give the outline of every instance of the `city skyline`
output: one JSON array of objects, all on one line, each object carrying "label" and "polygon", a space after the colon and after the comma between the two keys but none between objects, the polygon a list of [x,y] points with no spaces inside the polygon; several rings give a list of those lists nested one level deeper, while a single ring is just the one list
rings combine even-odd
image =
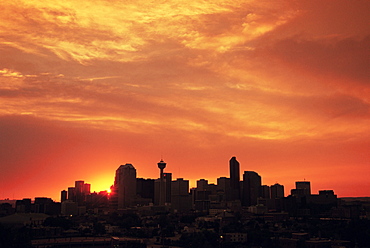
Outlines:
[{"label": "city skyline", "polygon": [[229,175],[229,159],[235,155],[240,163],[240,171],[254,171],[263,176],[263,184],[272,185],[277,182],[289,189],[294,188],[294,181],[313,181],[312,192],[328,188],[335,190],[338,197],[351,197],[370,196],[370,109],[369,64],[370,30],[368,25],[370,4],[367,0],[352,1],[344,0],[332,1],[292,0],[265,1],[255,0],[226,1],[188,1],[170,0],[156,4],[146,1],[124,1],[93,0],[86,2],[71,0],[57,1],[47,0],[2,0],[0,6],[0,199],[45,196],[59,197],[59,191],[79,178],[92,184],[92,191],[107,190],[112,184],[118,164],[133,163],[139,171],[139,177],[152,178],[158,175],[157,162],[162,158],[168,163],[167,170],[172,173],[172,178],[187,178],[193,187],[199,175],[215,184],[218,177]]},{"label": "city skyline", "polygon": [[[206,190],[205,185],[214,185],[223,190],[228,197],[224,199],[227,201],[238,201],[242,202],[244,192],[240,188],[241,184],[245,187],[254,187],[253,198],[264,197],[265,193],[263,187],[268,187],[269,195],[278,195],[282,197],[295,194],[295,190],[303,190],[302,193],[308,195],[323,191],[331,190],[336,191],[332,188],[319,188],[311,186],[311,182],[305,179],[291,182],[295,186],[291,188],[285,186],[276,180],[274,184],[269,184],[263,183],[263,176],[254,171],[244,171],[240,170],[240,163],[234,155],[229,161],[229,175],[225,176],[220,176],[213,180],[209,180],[205,178],[199,178],[190,184],[188,178],[177,177],[173,177],[170,171],[163,172],[167,164],[162,158],[157,164],[160,170],[159,177],[150,177],[144,178],[139,176],[136,169],[132,163],[121,164],[115,171],[115,176],[112,180],[112,184],[107,189],[99,190],[91,190],[92,186],[92,182],[87,182],[82,179],[74,180],[75,187],[65,187],[56,194],[57,196],[35,195],[31,197],[20,197],[16,199],[30,199],[47,197],[57,202],[62,202],[67,199],[76,202],[81,202],[81,195],[93,193],[105,193],[115,197],[117,202],[121,202],[120,205],[116,202],[117,208],[124,208],[132,205],[132,198],[136,195],[132,190],[137,187],[137,179],[144,180],[153,180],[153,187],[158,187],[157,202],[154,202],[154,195],[153,202],[158,205],[164,205],[171,202],[167,195],[172,195],[165,189],[173,182],[180,180],[186,180],[188,183],[188,194],[191,194],[192,189]],[[239,189],[235,191],[237,177],[235,177],[236,174],[241,176],[237,182]],[[163,180],[168,176],[170,184],[165,186],[167,181]],[[278,194],[277,187],[283,187]],[[257,202],[248,202],[248,204],[255,205]],[[159,184],[154,186],[154,181]],[[5,198],[11,200],[15,199]]]}]

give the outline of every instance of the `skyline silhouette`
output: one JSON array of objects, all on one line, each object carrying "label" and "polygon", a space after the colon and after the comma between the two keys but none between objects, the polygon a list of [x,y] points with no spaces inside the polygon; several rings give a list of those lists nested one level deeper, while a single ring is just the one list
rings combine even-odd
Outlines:
[{"label": "skyline silhouette", "polygon": [[[284,186],[283,184],[280,184],[278,178],[272,181],[276,183],[268,184],[263,183],[262,176],[264,175],[259,175],[257,171],[243,170],[241,169],[239,161],[237,160],[235,156],[232,156],[229,162],[229,175],[222,175],[212,180],[202,177],[192,180],[185,178],[186,180],[190,181],[189,186],[189,190],[197,187],[199,180],[206,180],[208,183],[217,185],[220,178],[225,178],[231,181],[226,182],[230,185],[230,196],[229,200],[241,200],[239,195],[241,194],[240,185],[245,179],[244,177],[249,178],[252,174],[258,175],[261,186],[266,186],[270,187],[276,184]],[[95,190],[90,190],[94,183],[92,182],[86,182],[82,179],[74,181],[76,184],[75,189],[80,188],[80,192],[82,190],[82,186],[77,186],[77,183],[80,183],[85,184],[88,189],[87,191],[97,193],[105,191],[110,194],[113,186],[117,183],[117,174],[115,180],[112,176],[111,184],[103,189]],[[183,179],[183,177],[173,177],[173,173],[171,171],[171,164],[168,168],[166,163],[162,158],[157,164],[157,168],[160,169],[158,180],[160,180],[163,176],[160,175],[170,174],[170,180]],[[295,185],[291,187],[285,187],[285,190],[283,190],[285,196],[290,195],[292,190],[296,189],[303,186],[297,186],[297,183],[301,183],[303,185],[307,182],[309,186],[308,185],[309,194],[311,194],[312,187],[311,189],[310,181],[305,178],[301,179],[296,179],[289,183]],[[15,198],[6,197],[4,198],[0,198],[0,200],[10,199],[9,200],[17,199],[41,197],[51,197],[55,201],[61,201],[61,197],[60,192],[49,195],[41,195],[36,192],[33,196],[21,197]],[[157,179],[156,176],[152,177],[146,177],[144,178],[136,175],[136,167],[135,170],[135,178],[139,178],[147,180],[153,180]],[[317,191],[317,193],[321,190],[325,190],[329,189],[328,187],[324,188],[313,187],[313,192]],[[120,166],[119,168],[127,166],[133,167],[133,163],[127,163]],[[367,195],[362,196],[343,196],[346,197],[370,197]],[[163,172],[165,168],[167,168],[167,172]],[[160,200],[163,204],[164,199]],[[330,188],[331,191],[336,189]],[[263,190],[261,187],[261,195]],[[65,192],[69,194],[69,190]],[[249,173],[246,176],[245,173]]]},{"label": "skyline silhouette", "polygon": [[240,173],[240,163],[234,155],[229,161],[229,177],[219,177],[216,184],[204,179],[198,179],[196,187],[190,188],[187,178],[173,178],[169,165],[162,159],[157,164],[157,178],[138,178],[135,166],[130,163],[119,165],[115,172],[114,182],[109,191],[91,192],[91,184],[81,180],[75,181],[74,186],[60,191],[60,202],[47,197],[24,198],[14,201],[0,200],[0,244],[9,247],[69,247],[73,244],[94,247],[111,247],[115,246],[151,247],[155,245],[179,247],[205,247],[204,242],[210,243],[209,247],[249,247],[253,244],[262,247],[325,247],[330,248],[345,247],[366,247],[370,220],[370,197],[356,198],[338,198],[333,189],[321,189],[317,193],[312,191],[310,181],[295,181],[295,186],[287,196],[284,192],[284,185],[276,183],[272,185],[262,185],[262,176],[253,170]]},{"label": "skyline silhouette", "polygon": [[[284,185],[278,183],[278,179],[274,184],[268,185],[264,184],[261,175],[254,171],[240,171],[240,164],[234,155],[229,162],[229,173],[228,177],[220,176],[214,182],[202,177],[198,178],[194,183],[190,184],[188,182],[187,191],[189,194],[191,190],[199,187],[203,188],[205,187],[198,184],[204,182],[208,185],[215,185],[219,187],[224,187],[223,184],[229,185],[227,201],[242,200],[242,193],[240,188],[243,181],[250,180],[255,177],[258,177],[259,190],[258,197],[264,197],[264,191],[263,187],[268,187],[269,196],[276,194],[276,188],[273,194],[271,187],[275,185],[281,185],[283,189],[282,192],[283,196],[292,195],[295,189],[304,189],[304,194],[311,195],[311,186],[310,181],[306,181],[306,179],[294,181],[295,187],[284,189]],[[159,177],[143,178],[137,176],[137,171],[133,164],[127,163],[119,166],[116,170],[115,178],[112,179],[112,183],[106,190],[94,191],[91,190],[93,183],[84,181],[82,179],[75,181],[75,186],[66,188],[58,192],[60,198],[54,198],[53,201],[62,202],[63,200],[72,199],[76,202],[80,202],[79,197],[84,191],[86,194],[104,192],[108,194],[113,194],[112,187],[118,187],[120,181],[124,183],[136,188],[136,179],[134,183],[131,178],[147,180],[159,180],[159,185],[165,184],[165,176],[168,175],[170,182],[180,179],[189,180],[185,178],[173,177],[171,171],[171,166],[168,168],[166,163],[162,158],[157,164],[159,171]],[[165,197],[166,191],[164,186],[158,186],[161,195],[157,203],[157,204],[162,205],[166,202]],[[118,175],[121,168],[123,172],[127,170],[134,170],[133,175],[128,177],[123,174],[119,177]],[[47,195],[41,196],[36,194],[32,197],[22,197],[17,199],[27,198],[44,197],[52,197]],[[321,188],[317,193],[321,190],[333,190],[335,189]],[[129,205],[129,202],[125,202],[121,207]],[[219,182],[220,179],[224,180],[228,180],[224,182]],[[163,171],[167,168],[166,172]],[[154,198],[152,200],[154,203]]]}]

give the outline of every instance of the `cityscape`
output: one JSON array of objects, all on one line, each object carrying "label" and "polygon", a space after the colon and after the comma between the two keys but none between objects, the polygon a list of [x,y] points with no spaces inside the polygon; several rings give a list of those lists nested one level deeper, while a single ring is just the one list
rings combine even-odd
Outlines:
[{"label": "cityscape", "polygon": [[111,0],[0,0],[0,248],[370,248],[370,51],[369,0],[337,0],[333,1],[293,0],[200,0],[133,1]]},{"label": "cityscape", "polygon": [[262,185],[262,177],[256,171],[240,171],[240,164],[235,156],[229,160],[229,177],[219,177],[216,184],[210,183],[205,179],[197,180],[195,188],[189,188],[189,180],[182,178],[173,179],[165,161],[161,160],[157,163],[159,178],[137,178],[136,168],[130,162],[119,166],[115,173],[114,182],[109,191],[91,192],[91,185],[81,180],[75,181],[75,185],[60,191],[60,203],[46,197],[27,198],[18,200],[0,200],[0,223],[1,247],[181,247],[297,247],[318,248],[369,247],[370,215],[370,198],[338,198],[333,189],[320,190],[316,193],[311,191],[311,181],[295,181],[295,188],[291,190],[289,195],[284,195],[284,186],[277,183],[273,185]]}]

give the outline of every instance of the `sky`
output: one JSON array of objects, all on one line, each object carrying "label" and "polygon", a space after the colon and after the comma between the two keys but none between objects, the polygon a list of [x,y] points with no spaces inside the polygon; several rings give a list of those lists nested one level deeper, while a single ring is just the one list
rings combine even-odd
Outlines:
[{"label": "sky", "polygon": [[370,0],[275,0],[216,0],[212,1],[176,0],[156,1],[142,0],[91,0],[87,1],[67,0],[1,0],[0,8],[0,199],[8,198],[13,199],[47,197],[60,201],[60,191],[74,185],[75,180],[84,180],[95,191],[106,190],[113,184],[115,171],[121,164],[132,163],[136,169],[138,178],[159,178],[157,162],[162,159],[167,162],[166,172],[173,172],[173,178],[186,178],[194,187],[197,179],[204,178],[215,184],[217,177],[229,176],[229,159],[235,155],[240,163],[241,171],[257,171],[265,185],[284,184],[286,196],[294,186],[295,181],[310,180],[313,194],[324,189],[332,189],[340,197],[370,196],[370,20],[369,16]]}]

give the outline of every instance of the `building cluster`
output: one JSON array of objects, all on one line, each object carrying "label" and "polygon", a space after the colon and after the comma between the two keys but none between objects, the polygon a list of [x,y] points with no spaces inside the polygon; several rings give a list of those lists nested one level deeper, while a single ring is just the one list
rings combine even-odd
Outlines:
[{"label": "building cluster", "polygon": [[129,163],[122,165],[116,170],[114,182],[110,194],[106,191],[96,192],[90,192],[90,184],[80,180],[75,182],[74,187],[70,187],[66,190],[61,191],[61,203],[55,202],[50,198],[42,197],[35,198],[32,203],[30,199],[16,200],[15,205],[15,211],[19,213],[30,213],[61,214],[66,216],[81,215],[90,212],[98,213],[117,212],[129,209],[145,211],[149,213],[170,211],[176,213],[182,213],[195,212],[215,215],[227,211],[239,212],[246,211],[256,214],[262,214],[270,212],[285,212],[292,216],[329,215],[335,217],[346,217],[359,214],[355,211],[348,211],[348,209],[338,208],[338,200],[333,190],[322,190],[317,194],[311,194],[311,186],[309,181],[297,181],[295,187],[287,197],[284,193],[284,186],[277,183],[273,185],[262,185],[261,175],[254,171],[244,171],[241,176],[240,165],[235,156],[229,160],[230,176],[217,178],[217,184],[210,183],[205,179],[198,179],[195,188],[189,188],[189,181],[182,178],[172,179],[172,173],[165,172],[166,164],[162,159],[157,165],[159,169],[159,177],[155,179],[138,178],[135,167]]},{"label": "building cluster", "polygon": [[[235,156],[229,160],[229,177],[218,177],[216,183],[210,183],[205,179],[199,179],[194,188],[189,188],[189,181],[182,178],[172,179],[172,173],[165,171],[167,164],[162,160],[158,162],[159,178],[138,178],[135,167],[129,163],[119,166],[115,173],[114,183],[109,191],[91,192],[90,185],[81,180],[75,181],[75,185],[61,192],[61,202],[54,202],[51,198],[37,197],[34,201],[26,199],[9,202],[0,201],[0,225],[12,227],[16,226],[29,228],[31,236],[35,239],[51,237],[60,237],[59,242],[67,242],[61,237],[70,237],[81,236],[107,235],[114,236],[118,235],[139,238],[142,245],[144,241],[151,245],[168,245],[180,247],[201,247],[193,243],[204,239],[215,247],[234,247],[233,244],[269,247],[350,247],[357,242],[361,242],[362,234],[360,229],[352,232],[353,240],[344,235],[337,235],[351,226],[351,221],[370,220],[370,204],[368,199],[338,199],[333,190],[321,190],[316,194],[311,193],[311,185],[309,181],[298,181],[288,196],[284,195],[284,186],[277,183],[273,185],[263,185],[261,176],[256,171],[244,171],[240,174],[240,165]],[[64,226],[70,220],[74,220],[76,226]],[[40,247],[51,245],[49,238]],[[328,239],[334,235],[338,236],[336,241]],[[344,238],[348,240],[336,244],[337,241]],[[121,240],[119,244],[126,242]]]},{"label": "building cluster", "polygon": [[164,171],[166,167],[166,163],[162,160],[157,164],[159,169],[159,179],[149,179],[137,178],[135,167],[131,164],[121,165],[116,172],[114,184],[111,189],[110,200],[110,210],[122,210],[136,207],[149,206],[153,211],[157,211],[161,209],[176,212],[187,212],[191,211],[202,212],[221,212],[225,210],[239,211],[245,209],[253,213],[261,214],[270,211],[289,211],[298,214],[311,214],[311,210],[317,211],[317,209],[310,209],[306,207],[309,205],[317,205],[329,207],[336,205],[337,197],[332,190],[324,190],[319,192],[319,194],[311,194],[311,189],[310,182],[306,181],[296,182],[296,188],[291,190],[291,195],[285,198],[284,191],[284,186],[277,183],[270,186],[262,184],[261,176],[257,172],[251,171],[246,171],[240,176],[240,165],[236,157],[232,157],[229,162],[230,176],[217,178],[217,184],[209,183],[204,179],[198,180],[196,188],[189,189],[189,181],[182,178],[172,179],[172,174]]},{"label": "building cluster", "polygon": [[102,191],[98,193],[94,192],[90,192],[91,185],[81,180],[75,182],[75,187],[68,187],[68,191],[65,190],[61,191],[61,215],[78,215],[85,214],[88,209],[94,209],[105,208],[108,204],[108,191]]},{"label": "building cluster", "polygon": [[137,178],[136,168],[130,163],[122,165],[116,170],[114,183],[109,194],[105,191],[98,193],[90,193],[90,185],[80,181],[76,181],[75,186],[61,192],[61,214],[72,215],[85,213],[87,209],[94,207],[106,208],[104,211],[121,211],[127,209],[140,208],[150,212],[169,211],[182,213],[191,211],[207,213],[220,213],[227,210],[236,211],[245,210],[257,214],[261,214],[273,211],[278,212],[284,211],[296,215],[306,215],[323,213],[337,204],[337,197],[332,190],[323,190],[316,194],[311,194],[311,186],[309,181],[302,181],[296,182],[296,188],[291,190],[291,194],[285,198],[284,186],[277,183],[273,185],[262,185],[261,175],[254,171],[245,171],[240,175],[240,165],[235,156],[229,160],[230,176],[217,178],[217,184],[210,183],[205,179],[199,179],[195,188],[189,188],[189,181],[182,178],[172,179],[172,173],[165,172],[166,164],[162,159],[157,165],[159,169],[159,178],[155,179]]}]

